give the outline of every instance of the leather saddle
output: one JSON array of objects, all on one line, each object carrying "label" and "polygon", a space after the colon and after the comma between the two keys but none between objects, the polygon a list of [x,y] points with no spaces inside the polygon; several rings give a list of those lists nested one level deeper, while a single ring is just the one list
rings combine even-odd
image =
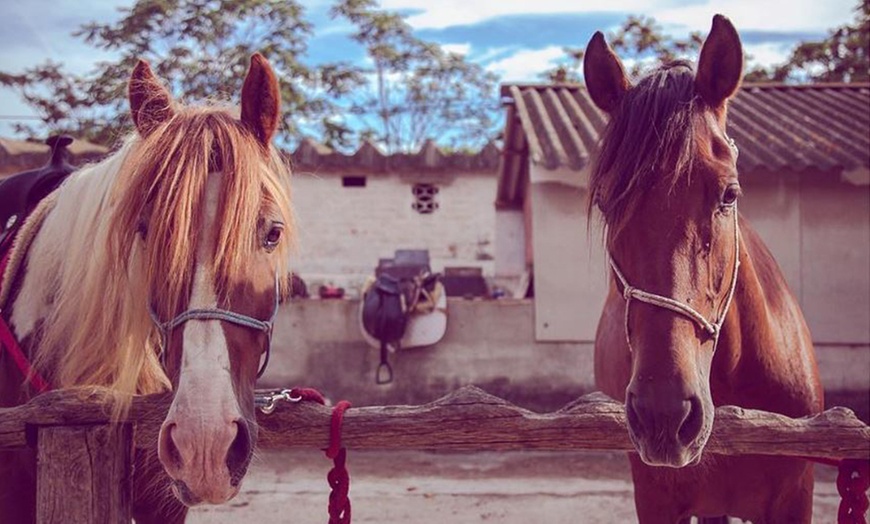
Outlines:
[{"label": "leather saddle", "polygon": [[10,244],[15,233],[40,201],[57,188],[75,169],[68,161],[69,152],[66,147],[74,141],[71,137],[64,135],[54,135],[45,140],[51,149],[50,159],[46,165],[38,169],[19,173],[0,180],[0,247],[7,245],[7,240]]}]

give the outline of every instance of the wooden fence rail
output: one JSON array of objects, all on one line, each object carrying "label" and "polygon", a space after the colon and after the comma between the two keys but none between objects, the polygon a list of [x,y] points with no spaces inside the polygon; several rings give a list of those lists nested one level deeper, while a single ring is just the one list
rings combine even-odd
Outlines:
[{"label": "wooden fence rail", "polygon": [[[630,450],[623,405],[597,393],[585,396],[556,412],[540,414],[520,408],[469,385],[429,404],[417,406],[385,406],[352,408],[345,413],[342,441],[349,449],[424,449],[482,451],[515,450]],[[713,432],[706,451],[728,455],[753,454],[804,456],[827,458],[870,458],[870,428],[846,408],[833,408],[812,417],[795,419],[772,413],[729,406],[717,408]],[[0,409],[0,449],[26,446],[36,427],[105,424],[109,422],[110,398],[104,391],[88,389],[48,392],[20,407]],[[261,429],[259,446],[269,449],[306,448],[327,448],[329,439],[330,408],[312,402],[280,403],[272,415],[257,413]],[[156,435],[170,402],[167,395],[134,398],[128,420],[135,424],[135,446],[140,447],[154,445]]]},{"label": "wooden fence rail", "polygon": [[[126,422],[114,425],[111,420],[112,396],[103,390],[75,389],[45,393],[23,406],[0,409],[0,450],[35,446],[37,459],[36,524],[111,524],[131,522],[133,447],[156,447],[156,436],[172,397],[163,395],[134,398]],[[541,450],[631,450],[622,405],[600,394],[588,395],[555,412],[542,415],[525,410],[473,387],[465,387],[434,402],[419,406],[358,407],[345,412],[342,443],[352,449],[427,449],[481,451],[530,449]],[[846,408],[834,408],[812,417],[795,419],[775,414],[733,407],[717,408],[714,429],[706,451],[725,454],[763,454],[835,458],[870,458],[870,429]],[[272,414],[259,414],[261,448],[328,448],[331,409],[313,402],[281,403]]]}]

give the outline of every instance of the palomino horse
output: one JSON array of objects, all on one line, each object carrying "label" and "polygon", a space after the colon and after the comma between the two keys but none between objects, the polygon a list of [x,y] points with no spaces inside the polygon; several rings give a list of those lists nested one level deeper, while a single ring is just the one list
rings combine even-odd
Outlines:
[{"label": "palomino horse", "polygon": [[[242,91],[240,116],[220,107],[184,108],[175,103],[144,61],[135,66],[129,85],[130,112],[137,131],[114,155],[73,174],[47,202],[48,210],[31,244],[4,313],[38,373],[55,388],[88,385],[109,387],[118,393],[118,416],[122,416],[131,395],[171,390],[175,394],[150,457],[138,461],[133,514],[139,522],[183,522],[189,505],[226,502],[238,493],[257,439],[253,391],[261,360],[268,358],[272,324],[292,233],[288,169],[270,143],[279,122],[279,87],[270,66],[260,54],[254,54]],[[33,452],[0,456],[0,521],[33,522],[35,490]],[[2,353],[0,357],[0,406],[24,403],[33,390]]]},{"label": "palomino horse", "polygon": [[701,453],[711,433],[715,405],[731,404],[799,417],[818,412],[824,402],[809,332],[801,312],[770,252],[736,209],[740,188],[736,166],[737,148],[725,133],[727,102],[740,85],[743,57],[739,36],[728,19],[717,14],[701,52],[696,74],[685,61],[662,66],[632,86],[621,64],[600,33],[595,33],[586,50],[584,69],[587,90],[596,105],[611,116],[590,183],[590,213],[594,205],[602,211],[613,277],[597,332],[595,351],[596,384],[603,392],[625,402],[629,432],[637,452],[630,454],[637,512],[641,523],[687,523],[692,515],[726,522],[728,514],[758,523],[811,521],[813,466],[799,459],[754,456],[728,457]]}]

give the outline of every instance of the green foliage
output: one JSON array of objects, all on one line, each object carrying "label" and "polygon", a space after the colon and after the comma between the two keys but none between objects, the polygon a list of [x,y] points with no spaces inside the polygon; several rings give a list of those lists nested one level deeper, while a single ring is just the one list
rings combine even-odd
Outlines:
[{"label": "green foliage", "polygon": [[[831,30],[827,38],[816,42],[803,42],[798,45],[784,64],[767,68],[757,67],[747,72],[744,77],[745,82],[870,82],[870,0],[858,0],[855,22]],[[654,19],[647,17],[629,16],[616,32],[608,36],[607,40],[623,61],[631,75],[636,76],[652,66],[698,53],[703,43],[703,34],[692,33],[684,40],[674,39],[664,35]],[[544,73],[541,77],[551,82],[582,82],[583,48],[565,48],[565,56],[562,63]]]},{"label": "green foliage", "polygon": [[330,142],[342,143],[350,131],[327,120],[335,108],[331,97],[342,95],[359,86],[362,78],[343,64],[329,64],[315,69],[302,63],[312,28],[303,18],[303,7],[294,0],[138,0],[131,8],[120,8],[123,15],[119,21],[107,24],[91,22],[73,33],[95,47],[107,51],[116,58],[101,62],[88,75],[76,76],[64,71],[59,64],[46,62],[17,75],[0,72],[0,84],[16,88],[25,100],[43,119],[43,129],[18,125],[18,131],[33,135],[48,132],[65,132],[101,143],[109,143],[131,129],[126,106],[126,80],[139,57],[148,60],[158,76],[166,81],[175,95],[196,100],[206,99],[231,100],[239,95],[251,53],[259,50],[266,56],[281,79],[284,121],[281,131],[295,135],[302,121],[315,128]]},{"label": "green foliage", "polygon": [[579,83],[583,80],[581,72],[586,49],[582,48],[564,47],[563,50],[565,56],[559,64],[541,74],[542,78],[552,83]]},{"label": "green foliage", "polygon": [[497,111],[495,88],[497,78],[478,65],[467,61],[459,54],[445,52],[439,45],[418,39],[402,16],[378,9],[376,0],[340,0],[331,10],[332,18],[345,18],[356,27],[351,37],[364,47],[373,65],[373,70],[359,72],[367,77],[367,87],[349,96],[348,117],[356,119],[366,131],[362,137],[373,140],[384,146],[388,152],[412,151],[420,147],[425,139],[432,138],[442,143],[464,143],[479,147],[495,134],[493,118]]},{"label": "green foliage", "polygon": [[494,75],[435,44],[417,39],[401,15],[378,9],[375,0],[341,0],[332,8],[331,16],[348,20],[355,28],[352,38],[365,48],[374,65],[374,72],[349,63],[329,63],[313,67],[303,63],[312,29],[298,0],[136,0],[132,7],[121,9],[122,17],[116,23],[88,23],[73,34],[112,57],[82,76],[72,75],[58,63],[47,62],[16,74],[0,71],[0,85],[12,86],[43,120],[38,126],[19,124],[15,130],[33,136],[62,132],[109,145],[132,128],[127,114],[126,87],[128,76],[139,57],[148,60],[158,76],[166,81],[175,95],[189,100],[232,100],[239,95],[250,55],[258,50],[267,57],[281,80],[284,118],[282,129],[284,140],[309,133],[332,147],[349,148],[368,138],[392,152],[416,149],[428,137],[443,143],[462,141],[479,145],[494,134],[494,118],[497,113]]},{"label": "green foliage", "polygon": [[746,74],[745,81],[836,82],[865,82],[870,80],[870,0],[860,0],[856,10],[856,18],[854,22],[831,30],[827,38],[821,41],[800,43],[792,52],[791,56],[784,64],[766,69],[758,67]]},{"label": "green foliage", "polygon": [[[607,36],[608,43],[622,60],[630,75],[639,76],[643,70],[660,63],[665,63],[699,52],[704,37],[699,32],[693,32],[685,39],[674,39],[664,34],[654,18],[642,16],[629,16],[615,32]],[[580,82],[582,78],[582,69],[584,48],[564,48],[566,56],[562,63],[542,74],[543,79],[553,82]]]},{"label": "green foliage", "polygon": [[669,37],[663,34],[661,28],[652,17],[642,17],[630,16],[609,40],[611,46],[614,50],[623,60],[627,67],[629,74],[639,76],[643,70],[655,65],[668,62],[699,53],[704,37],[698,32],[691,32],[687,38],[682,40]]}]

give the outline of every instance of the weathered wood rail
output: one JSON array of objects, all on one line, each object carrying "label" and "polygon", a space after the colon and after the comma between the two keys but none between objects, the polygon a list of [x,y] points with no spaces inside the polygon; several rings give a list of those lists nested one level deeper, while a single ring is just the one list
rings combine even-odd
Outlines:
[{"label": "weathered wood rail", "polygon": [[[46,524],[65,522],[111,523],[130,522],[131,480],[133,447],[155,447],[157,432],[171,401],[167,394],[135,398],[124,424],[111,423],[112,397],[102,389],[77,389],[45,393],[23,406],[0,409],[0,450],[35,446],[38,458],[37,523]],[[474,387],[464,387],[434,402],[419,406],[387,406],[352,408],[345,413],[342,435],[343,444],[351,449],[418,449],[484,451],[509,450],[631,450],[622,405],[600,394],[590,394],[553,413],[539,414],[526,410]],[[714,429],[705,451],[727,455],[754,454],[827,458],[870,458],[870,428],[846,408],[833,408],[812,417],[794,419],[777,414],[734,407],[721,407],[716,410]],[[328,447],[331,409],[313,402],[282,403],[269,415],[258,413],[261,447],[275,449]]]},{"label": "weathered wood rail", "polygon": [[[523,409],[472,386],[467,386],[431,403],[418,406],[384,406],[352,408],[345,413],[342,437],[343,443],[350,449],[427,449],[477,451],[518,450],[629,450],[633,449],[627,435],[623,405],[597,393],[587,395],[556,412],[540,414]],[[717,408],[713,432],[706,451],[728,455],[749,454],[808,456],[824,458],[870,458],[870,429],[848,409],[836,407],[811,417],[795,419],[772,413],[729,406]],[[0,409],[0,449],[26,446],[34,427],[106,424],[110,421],[110,398],[104,391],[92,389],[47,392],[20,407]],[[329,439],[330,408],[311,402],[290,403],[282,401],[271,415],[257,413],[261,429],[259,446],[272,449],[301,448],[327,448]],[[169,396],[154,395],[134,399],[128,420],[135,424],[135,446],[144,447],[152,444],[169,404]]]}]

